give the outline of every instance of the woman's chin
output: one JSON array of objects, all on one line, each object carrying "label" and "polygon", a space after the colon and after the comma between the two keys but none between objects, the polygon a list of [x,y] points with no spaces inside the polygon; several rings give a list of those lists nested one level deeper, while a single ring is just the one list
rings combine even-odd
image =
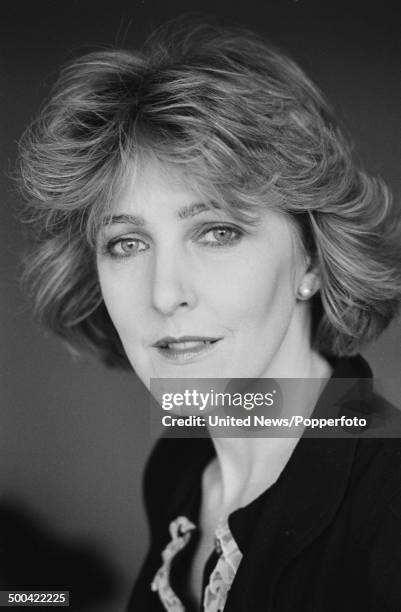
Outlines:
[{"label": "woman's chin", "polygon": [[154,369],[150,378],[160,378],[183,379],[189,379],[204,378],[211,379],[223,377],[222,369],[210,364],[202,363],[194,363],[194,364],[182,366],[176,365],[166,365],[163,367],[158,367]]}]

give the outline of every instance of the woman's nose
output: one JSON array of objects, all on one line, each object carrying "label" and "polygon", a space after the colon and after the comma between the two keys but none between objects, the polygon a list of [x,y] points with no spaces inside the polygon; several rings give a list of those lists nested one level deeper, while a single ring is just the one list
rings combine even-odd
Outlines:
[{"label": "woman's nose", "polygon": [[197,304],[197,298],[194,283],[194,272],[190,262],[181,251],[179,252],[172,248],[165,252],[160,252],[154,261],[154,265],[152,289],[152,304],[155,309],[166,316],[171,316],[180,308],[186,308],[191,309]]}]

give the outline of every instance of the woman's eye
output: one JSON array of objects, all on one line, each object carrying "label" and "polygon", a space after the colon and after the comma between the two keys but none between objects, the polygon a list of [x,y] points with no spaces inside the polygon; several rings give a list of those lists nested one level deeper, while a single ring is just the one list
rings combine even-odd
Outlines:
[{"label": "woman's eye", "polygon": [[228,246],[238,241],[242,237],[243,233],[237,228],[222,225],[210,228],[202,233],[200,242],[212,246]]},{"label": "woman's eye", "polygon": [[132,255],[136,255],[138,253],[146,250],[150,247],[143,241],[139,239],[131,238],[121,238],[116,240],[110,241],[107,247],[107,251],[112,257],[121,258],[128,257]]}]

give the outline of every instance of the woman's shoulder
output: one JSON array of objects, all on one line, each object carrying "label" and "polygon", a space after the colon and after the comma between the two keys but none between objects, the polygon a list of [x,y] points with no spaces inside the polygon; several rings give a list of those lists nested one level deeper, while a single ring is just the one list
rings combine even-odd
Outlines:
[{"label": "woman's shoulder", "polygon": [[388,485],[391,495],[397,488],[401,491],[401,409],[392,403],[374,388],[362,402],[362,411],[367,420],[368,425],[357,444],[356,463],[362,473],[366,474],[368,479],[379,481],[379,489],[385,491]]},{"label": "woman's shoulder", "polygon": [[396,438],[359,439],[356,460],[358,464],[359,496],[354,515],[353,538],[354,545],[365,552],[368,573],[366,577],[369,586],[372,609],[398,610],[401,594],[399,575],[401,564],[401,438]]},{"label": "woman's shoulder", "polygon": [[362,531],[367,529],[369,534],[379,531],[384,522],[390,522],[398,525],[398,530],[401,537],[401,438],[397,437],[380,438],[362,438],[358,440],[350,484],[350,490],[354,491],[357,511],[356,515]]},{"label": "woman's shoulder", "polygon": [[401,442],[401,408],[395,405],[389,401],[383,396],[373,389],[369,395],[365,400],[364,412],[368,420],[368,437],[386,440],[394,439],[394,443],[385,445],[388,453],[396,452]]}]

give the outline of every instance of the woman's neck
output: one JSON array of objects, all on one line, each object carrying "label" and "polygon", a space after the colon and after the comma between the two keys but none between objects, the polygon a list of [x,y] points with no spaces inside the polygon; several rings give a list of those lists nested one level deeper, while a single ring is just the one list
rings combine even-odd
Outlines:
[{"label": "woman's neck", "polygon": [[[214,500],[214,505],[218,510],[219,518],[223,518],[235,509],[248,504],[265,490],[276,482],[291,456],[300,438],[267,437],[261,438],[232,438],[212,437],[216,452],[216,459],[210,463],[205,474],[208,489]],[[330,364],[322,357],[314,352],[311,356],[308,370],[304,368],[299,378],[305,379],[289,386],[283,401],[285,405],[289,405],[292,412],[297,415],[309,416],[313,410],[324,386],[332,371]]]}]

